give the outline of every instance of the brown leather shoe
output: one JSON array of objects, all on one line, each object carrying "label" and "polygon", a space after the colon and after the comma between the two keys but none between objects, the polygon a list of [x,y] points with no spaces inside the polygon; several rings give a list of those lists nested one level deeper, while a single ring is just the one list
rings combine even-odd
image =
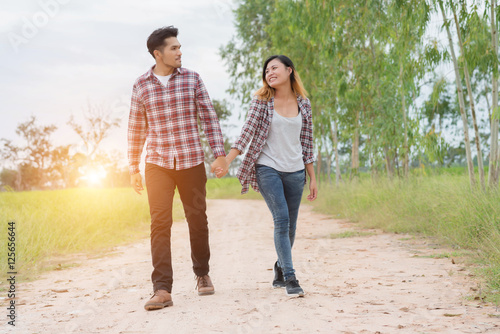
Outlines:
[{"label": "brown leather shoe", "polygon": [[196,276],[197,282],[198,295],[211,295],[215,293],[214,287],[210,278],[207,274],[203,276]]},{"label": "brown leather shoe", "polygon": [[162,309],[162,308],[170,306],[173,306],[173,302],[171,296],[171,295],[168,291],[164,290],[157,290],[151,298],[145,305],[144,308],[149,311],[150,310]]}]

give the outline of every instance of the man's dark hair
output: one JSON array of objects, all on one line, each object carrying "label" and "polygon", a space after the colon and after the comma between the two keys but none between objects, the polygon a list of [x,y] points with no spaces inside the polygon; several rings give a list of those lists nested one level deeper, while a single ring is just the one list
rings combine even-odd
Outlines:
[{"label": "man's dark hair", "polygon": [[148,38],[147,43],[147,47],[150,54],[154,57],[154,50],[158,50],[161,52],[166,45],[164,39],[172,37],[177,37],[178,33],[178,29],[173,26],[167,26],[169,27],[164,27],[154,30]]}]

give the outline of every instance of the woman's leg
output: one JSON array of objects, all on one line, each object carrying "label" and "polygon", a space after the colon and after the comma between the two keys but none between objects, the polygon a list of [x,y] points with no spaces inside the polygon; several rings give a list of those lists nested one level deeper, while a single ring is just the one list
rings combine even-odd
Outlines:
[{"label": "woman's leg", "polygon": [[289,214],[289,236],[291,247],[293,248],[297,223],[298,214],[303,192],[305,181],[305,169],[297,172],[291,173],[284,173],[283,178],[282,177],[283,182],[284,192],[288,208]]},{"label": "woman's leg", "polygon": [[272,214],[274,222],[274,242],[279,261],[279,264],[283,271],[286,280],[289,276],[294,275],[294,272],[292,260],[289,225],[290,223],[288,206],[285,195],[282,178],[282,174],[270,167],[259,165],[256,168],[257,180],[260,191],[268,206]]}]

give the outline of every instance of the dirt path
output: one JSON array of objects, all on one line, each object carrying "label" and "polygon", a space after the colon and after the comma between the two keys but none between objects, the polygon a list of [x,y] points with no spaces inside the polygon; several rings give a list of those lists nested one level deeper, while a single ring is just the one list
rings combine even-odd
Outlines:
[{"label": "dirt path", "polygon": [[264,202],[245,200],[211,200],[208,211],[212,246],[211,274],[216,290],[216,295],[200,297],[196,293],[190,258],[187,224],[181,222],[174,224],[172,236],[174,267],[173,307],[147,313],[142,307],[151,294],[149,240],[117,249],[112,255],[97,259],[89,259],[79,267],[47,273],[40,280],[19,285],[20,305],[18,309],[16,333],[327,333],[500,333],[499,311],[492,306],[467,298],[477,286],[464,268],[448,259],[437,259],[421,256],[443,252],[404,236],[377,233],[367,236],[339,239],[327,238],[330,234],[353,230],[352,225],[312,212],[310,207],[302,206],[294,251],[294,262],[299,280],[306,293],[306,297],[291,299],[285,296],[284,289],[271,289],[272,267],[275,260],[272,220]]}]

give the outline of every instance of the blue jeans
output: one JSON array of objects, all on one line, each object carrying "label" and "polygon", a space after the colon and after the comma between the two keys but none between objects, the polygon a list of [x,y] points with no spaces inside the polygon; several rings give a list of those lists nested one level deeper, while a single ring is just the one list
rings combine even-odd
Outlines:
[{"label": "blue jeans", "polygon": [[274,241],[276,250],[278,257],[278,264],[282,268],[285,280],[296,273],[293,266],[291,250],[294,243],[298,213],[305,182],[305,169],[295,172],[280,172],[270,167],[258,164],[256,167],[256,172],[258,187],[272,214],[274,222]]}]

